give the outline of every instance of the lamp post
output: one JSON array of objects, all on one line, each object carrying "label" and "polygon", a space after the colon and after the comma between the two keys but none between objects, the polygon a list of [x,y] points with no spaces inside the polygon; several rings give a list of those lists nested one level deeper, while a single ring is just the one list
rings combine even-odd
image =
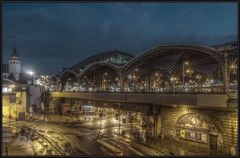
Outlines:
[{"label": "lamp post", "polygon": [[184,92],[185,84],[185,79],[184,81],[185,73],[185,65],[188,65],[189,63],[190,62],[187,61],[183,62],[182,66],[183,68],[182,76],[183,86],[183,90]]},{"label": "lamp post", "polygon": [[33,71],[29,71],[28,73],[31,77],[31,85],[33,85],[33,78],[34,72]]}]

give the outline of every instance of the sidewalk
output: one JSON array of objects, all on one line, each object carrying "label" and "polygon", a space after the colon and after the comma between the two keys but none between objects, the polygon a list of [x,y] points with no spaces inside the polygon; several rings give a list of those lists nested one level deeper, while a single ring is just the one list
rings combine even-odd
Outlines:
[{"label": "sidewalk", "polygon": [[[9,143],[8,150],[8,156],[19,155],[25,155],[23,156],[30,155],[34,155],[33,151],[33,147],[32,147],[30,142],[25,140],[21,140],[21,136],[15,136],[13,139],[13,141]],[[6,144],[3,144],[3,155],[6,155],[6,149],[5,151]]]},{"label": "sidewalk", "polygon": [[[163,140],[161,139],[160,138],[155,141],[151,140],[146,140],[145,142],[141,140],[136,140],[135,138],[131,139],[134,140],[136,143],[144,145],[151,148],[159,151],[165,153],[176,156],[207,156],[211,155],[215,156],[217,155],[221,156],[223,154],[217,151],[216,152],[210,151],[209,151],[205,148],[200,148],[196,146],[191,146],[184,143],[178,142],[170,138],[165,137]],[[129,137],[126,139],[130,139]]]}]

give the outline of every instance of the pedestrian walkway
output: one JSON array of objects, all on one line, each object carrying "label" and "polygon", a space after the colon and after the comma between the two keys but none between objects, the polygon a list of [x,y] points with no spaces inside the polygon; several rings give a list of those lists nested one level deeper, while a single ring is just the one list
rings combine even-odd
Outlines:
[{"label": "pedestrian walkway", "polygon": [[150,138],[144,139],[140,139],[134,135],[133,134],[131,138],[130,135],[126,134],[120,138],[122,138],[122,139],[126,141],[126,140],[131,141],[135,143],[140,144],[166,154],[166,155],[171,154],[169,155],[182,156],[186,155],[191,156],[198,156],[217,155],[222,155],[223,153],[216,151],[210,151],[206,148],[201,148],[198,146],[194,146],[184,143],[180,142],[168,137],[163,138],[165,139],[160,139],[160,138],[154,141],[154,140]]},{"label": "pedestrian walkway", "polygon": [[[13,141],[9,143],[7,151],[8,151],[8,155],[10,156],[19,155],[34,155],[33,150],[33,149],[30,142],[28,141],[30,140],[27,140],[20,136],[15,136],[13,139]],[[3,144],[3,155],[6,155],[6,144]]]},{"label": "pedestrian walkway", "polygon": [[[130,140],[136,143],[149,147],[158,151],[164,153],[172,155],[179,155],[179,156],[183,155],[187,155],[191,156],[196,155],[201,156],[223,154],[216,152],[208,151],[207,148],[201,148],[198,146],[190,146],[189,144],[185,144],[181,142],[175,140],[171,138],[166,137],[162,139],[152,140],[154,139],[144,137],[144,139],[140,138],[137,134],[132,134],[131,137],[129,132],[122,137]],[[99,120],[95,121],[92,121],[76,120],[76,118],[63,115],[52,114],[45,117],[46,121],[48,122],[60,124],[64,124],[65,126],[78,127],[83,127],[87,129],[99,129]],[[44,120],[44,119],[43,115],[39,114],[35,114],[33,118],[30,120],[39,120]],[[104,128],[116,126],[120,125],[119,124],[118,122],[109,122],[111,123],[107,126],[101,127]],[[126,123],[126,124],[121,123],[121,126],[129,127],[124,129],[127,131],[132,130],[130,124]],[[103,117],[102,121],[106,121],[108,119],[104,118]],[[135,124],[135,127],[140,125]],[[79,116],[79,118],[81,117],[85,117],[83,116]]]},{"label": "pedestrian walkway", "polygon": [[154,140],[150,140],[148,139],[147,141],[135,140],[135,142],[137,142],[139,144],[146,145],[144,146],[150,147],[164,153],[169,153],[170,155],[181,156],[197,156],[218,155],[222,155],[222,153],[215,151],[216,152],[207,150],[207,148],[201,148],[198,146],[192,146],[185,143],[179,142],[171,138],[165,137],[164,139],[160,139],[160,138],[155,141]]}]

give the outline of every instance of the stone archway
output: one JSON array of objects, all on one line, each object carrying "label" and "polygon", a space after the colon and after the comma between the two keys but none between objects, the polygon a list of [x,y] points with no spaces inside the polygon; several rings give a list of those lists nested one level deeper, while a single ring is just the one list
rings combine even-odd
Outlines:
[{"label": "stone archway", "polygon": [[223,143],[222,135],[221,130],[208,116],[200,114],[201,113],[187,113],[189,114],[182,115],[177,121],[175,127],[175,133],[173,134],[177,140],[182,140],[180,141],[186,142],[192,145],[196,145],[200,147],[206,148],[209,150],[222,151]]}]

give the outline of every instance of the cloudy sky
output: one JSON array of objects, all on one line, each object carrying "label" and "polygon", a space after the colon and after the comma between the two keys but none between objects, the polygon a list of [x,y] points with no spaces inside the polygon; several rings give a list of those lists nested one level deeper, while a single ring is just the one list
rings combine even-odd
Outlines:
[{"label": "cloudy sky", "polygon": [[24,71],[31,69],[36,72],[41,73],[57,73],[61,67],[68,67],[77,63],[87,57],[101,52],[116,49],[136,55],[153,47],[163,44],[189,44],[212,45],[237,40],[237,3],[136,3],[7,3],[5,2],[3,6],[3,62],[7,63],[12,48],[16,46],[22,58],[23,66]]}]

